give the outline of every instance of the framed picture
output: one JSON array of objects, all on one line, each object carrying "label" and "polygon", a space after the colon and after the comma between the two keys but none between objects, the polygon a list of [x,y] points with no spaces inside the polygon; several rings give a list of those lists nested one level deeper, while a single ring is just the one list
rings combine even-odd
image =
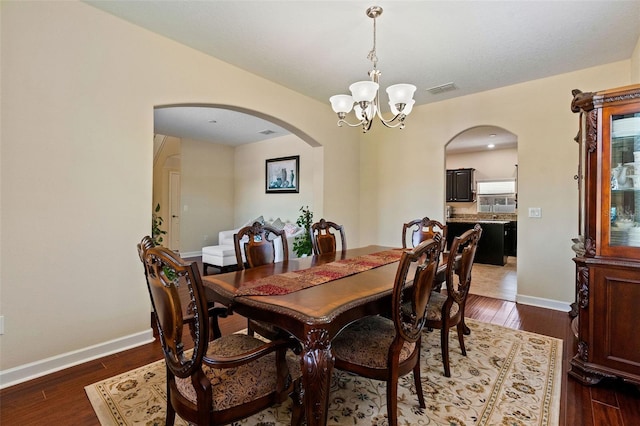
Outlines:
[{"label": "framed picture", "polygon": [[265,181],[266,187],[265,193],[299,193],[299,156],[291,156],[266,160],[266,177]]}]

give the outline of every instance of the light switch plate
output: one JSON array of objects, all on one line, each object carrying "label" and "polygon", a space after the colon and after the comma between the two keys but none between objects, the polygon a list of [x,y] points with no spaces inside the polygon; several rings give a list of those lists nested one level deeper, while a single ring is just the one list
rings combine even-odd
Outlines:
[{"label": "light switch plate", "polygon": [[529,208],[529,217],[532,218],[541,218],[541,208]]}]

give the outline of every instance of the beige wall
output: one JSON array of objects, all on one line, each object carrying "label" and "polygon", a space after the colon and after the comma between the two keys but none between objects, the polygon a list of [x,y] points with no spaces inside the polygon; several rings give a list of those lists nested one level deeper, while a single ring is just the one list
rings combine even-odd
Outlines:
[{"label": "beige wall", "polygon": [[[261,215],[267,220],[279,218],[284,221],[295,222],[300,213],[299,208],[307,205],[314,213],[317,206],[313,203],[316,195],[315,181],[317,156],[321,162],[323,150],[322,146],[314,148],[294,135],[289,135],[265,141],[238,146],[235,150],[236,154],[235,167],[236,172],[235,187],[235,209],[234,228],[243,225],[248,221]],[[299,193],[265,194],[265,159],[285,157],[294,155],[300,155]]]},{"label": "beige wall", "polygon": [[[169,189],[169,172],[181,172],[181,138],[163,136],[163,143],[154,156],[153,165],[153,195],[152,208],[155,213],[155,208],[159,203],[160,209],[157,214],[163,219],[162,230],[169,232],[169,226],[168,221],[170,216],[169,211],[169,199],[168,195]],[[163,245],[168,247],[168,243],[170,236],[168,233],[163,236]],[[173,249],[179,249],[179,247],[170,247]]]},{"label": "beige wall", "polygon": [[235,154],[234,147],[204,142],[183,139],[182,148],[181,201],[180,240],[180,251],[186,253],[195,252],[200,253],[203,246],[214,245],[218,243],[218,232],[232,228],[233,222],[235,196],[234,192],[235,173],[234,162]]},{"label": "beige wall", "polygon": [[[326,105],[159,36],[79,2],[3,2],[1,18],[2,55],[1,72],[1,206],[0,312],[5,318],[5,334],[0,337],[0,367],[3,384],[22,375],[37,374],[149,338],[149,302],[141,266],[134,247],[141,237],[149,233],[152,196],[153,106],[183,103],[226,105],[256,111],[286,123],[289,129],[303,133],[304,140],[321,141],[331,173],[323,173],[323,187],[340,188],[322,207],[327,215],[343,217],[353,231],[350,235],[356,242],[359,198],[357,133],[337,128],[333,111]],[[344,166],[335,170],[333,162]]]},{"label": "beige wall", "polygon": [[639,38],[631,58],[631,83],[640,83],[640,38]]},{"label": "beige wall", "polygon": [[[517,167],[518,161],[516,148],[490,150],[472,153],[446,154],[446,169],[469,168],[475,168],[474,177],[475,181],[494,179],[508,179],[517,177]],[[446,204],[452,205],[455,213],[460,213],[473,214],[477,213],[477,202],[456,203],[450,202]]]},{"label": "beige wall", "polygon": [[[442,221],[444,214],[444,147],[455,136],[466,129],[481,125],[494,125],[508,130],[518,137],[519,191],[518,237],[518,301],[562,308],[574,299],[574,266],[572,262],[571,239],[577,235],[577,188],[573,178],[577,167],[577,144],[573,141],[578,127],[578,117],[570,111],[571,89],[594,91],[629,84],[630,60],[615,63],[417,107],[408,119],[406,128],[400,132],[377,127],[371,134],[363,136],[361,142],[362,193],[361,242],[378,242],[390,245],[398,244],[399,232],[404,221],[425,215]],[[528,207],[541,207],[542,219],[527,218]]]}]

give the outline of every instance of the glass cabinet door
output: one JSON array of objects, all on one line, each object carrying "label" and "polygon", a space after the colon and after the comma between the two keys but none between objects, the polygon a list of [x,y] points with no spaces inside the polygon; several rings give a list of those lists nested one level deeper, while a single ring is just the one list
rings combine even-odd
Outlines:
[{"label": "glass cabinet door", "polygon": [[636,250],[627,251],[631,248],[640,248],[640,111],[637,104],[603,109],[603,178],[602,245],[603,254],[609,254],[623,256],[632,255]]}]

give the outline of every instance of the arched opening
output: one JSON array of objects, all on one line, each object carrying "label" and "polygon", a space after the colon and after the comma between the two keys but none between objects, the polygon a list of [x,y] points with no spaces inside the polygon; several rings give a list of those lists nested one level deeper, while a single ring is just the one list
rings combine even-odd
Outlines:
[{"label": "arched opening", "polygon": [[[217,245],[219,232],[232,229],[252,218],[263,216],[266,221],[279,218],[284,222],[295,222],[301,205],[322,210],[323,146],[303,131],[277,118],[254,110],[222,104],[173,104],[154,107],[154,155],[153,206],[160,204],[160,216],[164,218],[164,229],[169,232],[164,239],[164,245],[180,252],[184,257],[199,256],[202,247]],[[265,194],[265,159],[300,155],[300,192],[293,194]],[[175,237],[178,229],[180,238]]]},{"label": "arched opening", "polygon": [[517,293],[517,195],[518,163],[517,136],[505,129],[491,125],[481,125],[464,130],[451,139],[445,146],[445,167],[447,171],[446,206],[445,216],[450,224],[451,236],[468,224],[480,222],[483,228],[483,235],[476,254],[471,292],[479,295],[514,301]]}]

